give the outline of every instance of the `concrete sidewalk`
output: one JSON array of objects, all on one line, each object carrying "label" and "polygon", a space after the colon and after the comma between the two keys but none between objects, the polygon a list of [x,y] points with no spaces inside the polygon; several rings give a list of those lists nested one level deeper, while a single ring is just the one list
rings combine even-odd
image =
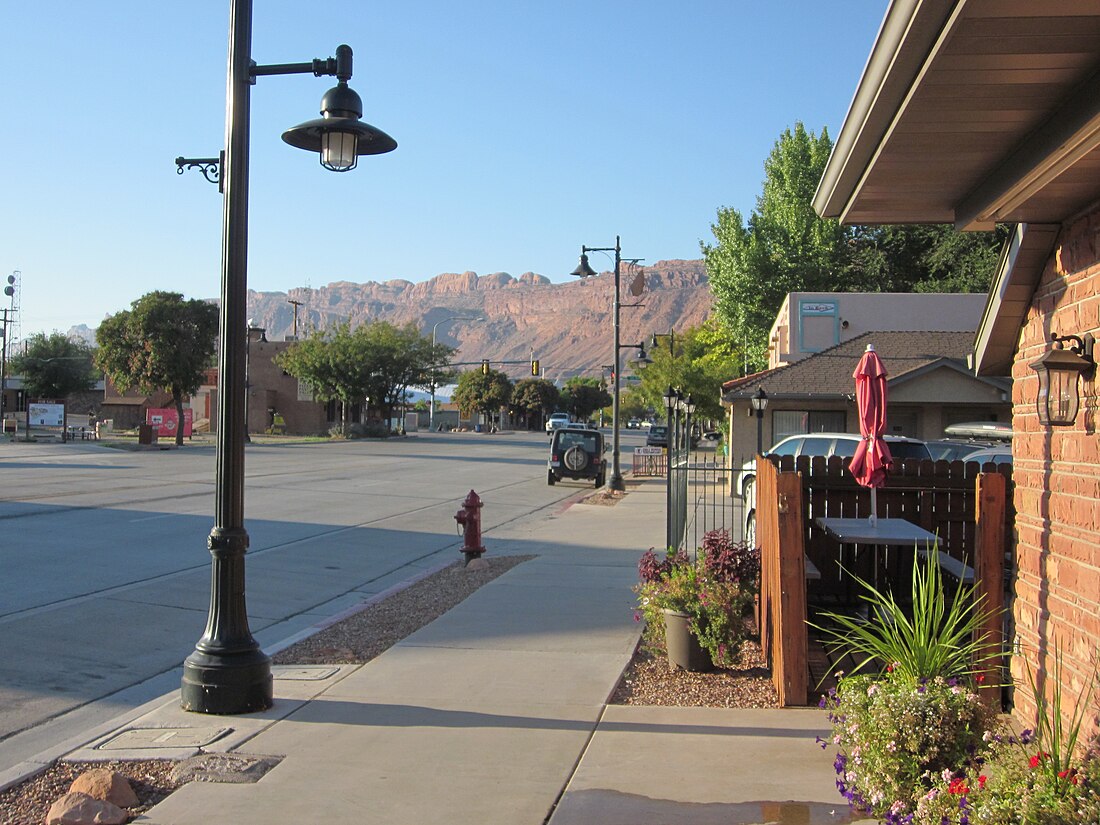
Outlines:
[{"label": "concrete sidewalk", "polygon": [[542,520],[499,528],[485,538],[490,554],[539,554],[482,588],[454,609],[364,666],[276,667],[275,707],[260,715],[217,717],[182,713],[175,693],[145,714],[70,755],[71,759],[177,758],[199,752],[274,756],[279,763],[254,784],[189,783],[136,821],[156,824],[354,822],[419,825],[441,821],[487,825],[548,825],[675,823],[835,823],[848,821],[848,810],[835,790],[831,755],[814,743],[826,731],[825,715],[816,709],[776,711],[691,708],[608,707],[605,703],[632,654],[639,632],[633,613],[637,556],[664,537],[664,485],[644,481],[613,507],[575,504]]}]

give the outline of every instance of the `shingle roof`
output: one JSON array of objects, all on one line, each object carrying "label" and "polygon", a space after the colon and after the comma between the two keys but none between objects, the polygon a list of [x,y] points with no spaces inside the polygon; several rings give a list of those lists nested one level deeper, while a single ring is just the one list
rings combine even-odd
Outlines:
[{"label": "shingle roof", "polygon": [[886,332],[868,332],[792,364],[732,380],[723,384],[723,401],[749,398],[760,386],[772,397],[845,397],[854,393],[853,372],[867,345],[872,344],[885,365],[891,385],[910,373],[924,370],[942,361],[955,368],[966,369],[966,358],[973,346],[974,332],[910,331],[890,331]]}]

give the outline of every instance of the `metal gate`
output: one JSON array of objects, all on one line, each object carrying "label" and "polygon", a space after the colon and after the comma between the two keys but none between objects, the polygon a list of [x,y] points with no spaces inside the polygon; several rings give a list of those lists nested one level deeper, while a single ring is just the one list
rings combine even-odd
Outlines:
[{"label": "metal gate", "polygon": [[741,463],[733,462],[732,467],[721,449],[699,449],[681,447],[669,452],[667,488],[667,543],[669,547],[692,552],[700,546],[704,534],[711,530],[722,529],[728,531],[733,541],[751,540],[745,525],[752,520],[753,500],[742,501]]}]

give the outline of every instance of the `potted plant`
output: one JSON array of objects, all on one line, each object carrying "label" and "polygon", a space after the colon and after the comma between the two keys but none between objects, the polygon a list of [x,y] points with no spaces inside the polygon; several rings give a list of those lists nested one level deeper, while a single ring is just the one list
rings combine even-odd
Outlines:
[{"label": "potted plant", "polygon": [[645,642],[653,649],[665,649],[671,666],[697,671],[736,663],[746,633],[745,612],[752,604],[759,568],[758,555],[745,545],[736,545],[714,531],[715,535],[708,534],[696,559],[692,559],[683,551],[670,550],[662,560],[651,549],[645,553],[639,563],[640,584],[635,588],[638,595],[638,619],[645,618]]}]

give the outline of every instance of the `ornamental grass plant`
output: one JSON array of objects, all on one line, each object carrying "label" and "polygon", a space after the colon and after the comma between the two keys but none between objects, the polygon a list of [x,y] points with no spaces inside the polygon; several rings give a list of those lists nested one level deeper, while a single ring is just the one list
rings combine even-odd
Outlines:
[{"label": "ornamental grass plant", "polygon": [[824,634],[831,647],[861,658],[853,669],[853,674],[890,665],[896,673],[914,680],[971,676],[981,672],[982,665],[1000,654],[987,648],[985,636],[978,633],[988,616],[975,585],[959,585],[948,600],[938,560],[938,550],[932,548],[923,561],[918,557],[914,564],[911,591],[912,607],[908,610],[898,602],[892,592],[878,590],[873,584],[849,573],[861,591],[860,599],[867,604],[867,618],[841,613],[823,613],[824,625],[810,624]]}]

